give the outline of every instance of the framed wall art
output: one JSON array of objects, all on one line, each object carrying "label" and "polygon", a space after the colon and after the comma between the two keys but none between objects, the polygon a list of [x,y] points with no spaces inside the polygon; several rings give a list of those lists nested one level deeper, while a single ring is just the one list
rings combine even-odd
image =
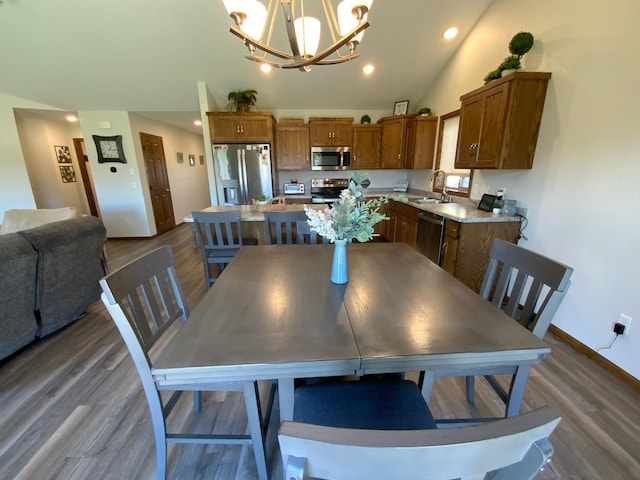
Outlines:
[{"label": "framed wall art", "polygon": [[64,164],[66,163],[71,164],[72,160],[69,146],[54,145],[54,149],[58,163]]},{"label": "framed wall art", "polygon": [[177,152],[177,163],[182,164],[184,161],[183,152]]},{"label": "framed wall art", "polygon": [[189,159],[189,165],[191,166],[195,166],[196,162],[195,159],[195,155],[191,154],[190,153],[188,157]]},{"label": "framed wall art", "polygon": [[397,115],[403,115],[407,114],[408,110],[409,100],[405,100],[401,101],[395,102],[394,107],[394,116]]},{"label": "framed wall art", "polygon": [[199,161],[200,165],[204,165],[205,161],[204,160],[204,155],[199,155]]},{"label": "framed wall art", "polygon": [[97,151],[99,163],[112,162],[127,163],[127,161],[124,154],[122,142],[122,135],[110,136],[91,135],[95,143]]},{"label": "framed wall art", "polygon": [[68,183],[77,182],[77,181],[74,169],[72,165],[61,165],[59,167],[62,180],[63,183]]}]

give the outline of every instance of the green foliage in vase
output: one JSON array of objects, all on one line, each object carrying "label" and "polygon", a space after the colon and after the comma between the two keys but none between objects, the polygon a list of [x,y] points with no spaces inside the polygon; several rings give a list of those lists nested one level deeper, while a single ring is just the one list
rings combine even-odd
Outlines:
[{"label": "green foliage in vase", "polygon": [[313,230],[333,243],[338,239],[344,239],[348,240],[355,239],[361,242],[365,242],[377,235],[374,231],[374,225],[383,220],[388,220],[387,216],[379,212],[381,206],[389,202],[389,197],[384,196],[367,200],[365,199],[366,187],[369,183],[367,172],[355,172],[349,182],[349,187],[341,192],[339,200],[323,211],[304,206],[308,218],[307,222]]}]

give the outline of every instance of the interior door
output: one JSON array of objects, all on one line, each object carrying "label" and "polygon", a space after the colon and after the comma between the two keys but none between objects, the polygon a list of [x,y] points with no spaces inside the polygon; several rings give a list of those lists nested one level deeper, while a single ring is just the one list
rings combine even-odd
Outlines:
[{"label": "interior door", "polygon": [[162,137],[140,132],[140,137],[143,151],[143,155],[150,192],[157,233],[160,234],[175,228],[175,223],[174,214],[162,139]]}]

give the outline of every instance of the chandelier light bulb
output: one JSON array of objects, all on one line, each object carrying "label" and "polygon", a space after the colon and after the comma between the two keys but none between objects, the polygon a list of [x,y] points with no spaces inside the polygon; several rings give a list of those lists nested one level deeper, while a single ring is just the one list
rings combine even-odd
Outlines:
[{"label": "chandelier light bulb", "polygon": [[312,57],[314,56],[318,48],[320,37],[321,24],[319,20],[313,17],[298,17],[294,22],[296,37],[300,54],[303,58]]}]

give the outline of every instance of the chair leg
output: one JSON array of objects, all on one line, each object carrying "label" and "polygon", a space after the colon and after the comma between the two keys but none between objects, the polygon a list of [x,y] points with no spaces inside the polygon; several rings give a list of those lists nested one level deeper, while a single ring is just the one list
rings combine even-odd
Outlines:
[{"label": "chair leg", "polygon": [[465,380],[466,387],[466,391],[467,401],[470,403],[474,403],[474,377],[472,376],[466,376],[466,382]]},{"label": "chair leg", "polygon": [[244,393],[244,397],[247,414],[248,422],[258,474],[259,480],[268,480],[268,475],[267,471],[265,445],[265,440],[262,427],[262,422],[261,407],[259,401],[258,387],[257,382],[245,383]]},{"label": "chair leg", "polygon": [[194,391],[193,394],[193,408],[194,414],[197,414],[201,412],[202,404],[202,392],[200,391]]}]

